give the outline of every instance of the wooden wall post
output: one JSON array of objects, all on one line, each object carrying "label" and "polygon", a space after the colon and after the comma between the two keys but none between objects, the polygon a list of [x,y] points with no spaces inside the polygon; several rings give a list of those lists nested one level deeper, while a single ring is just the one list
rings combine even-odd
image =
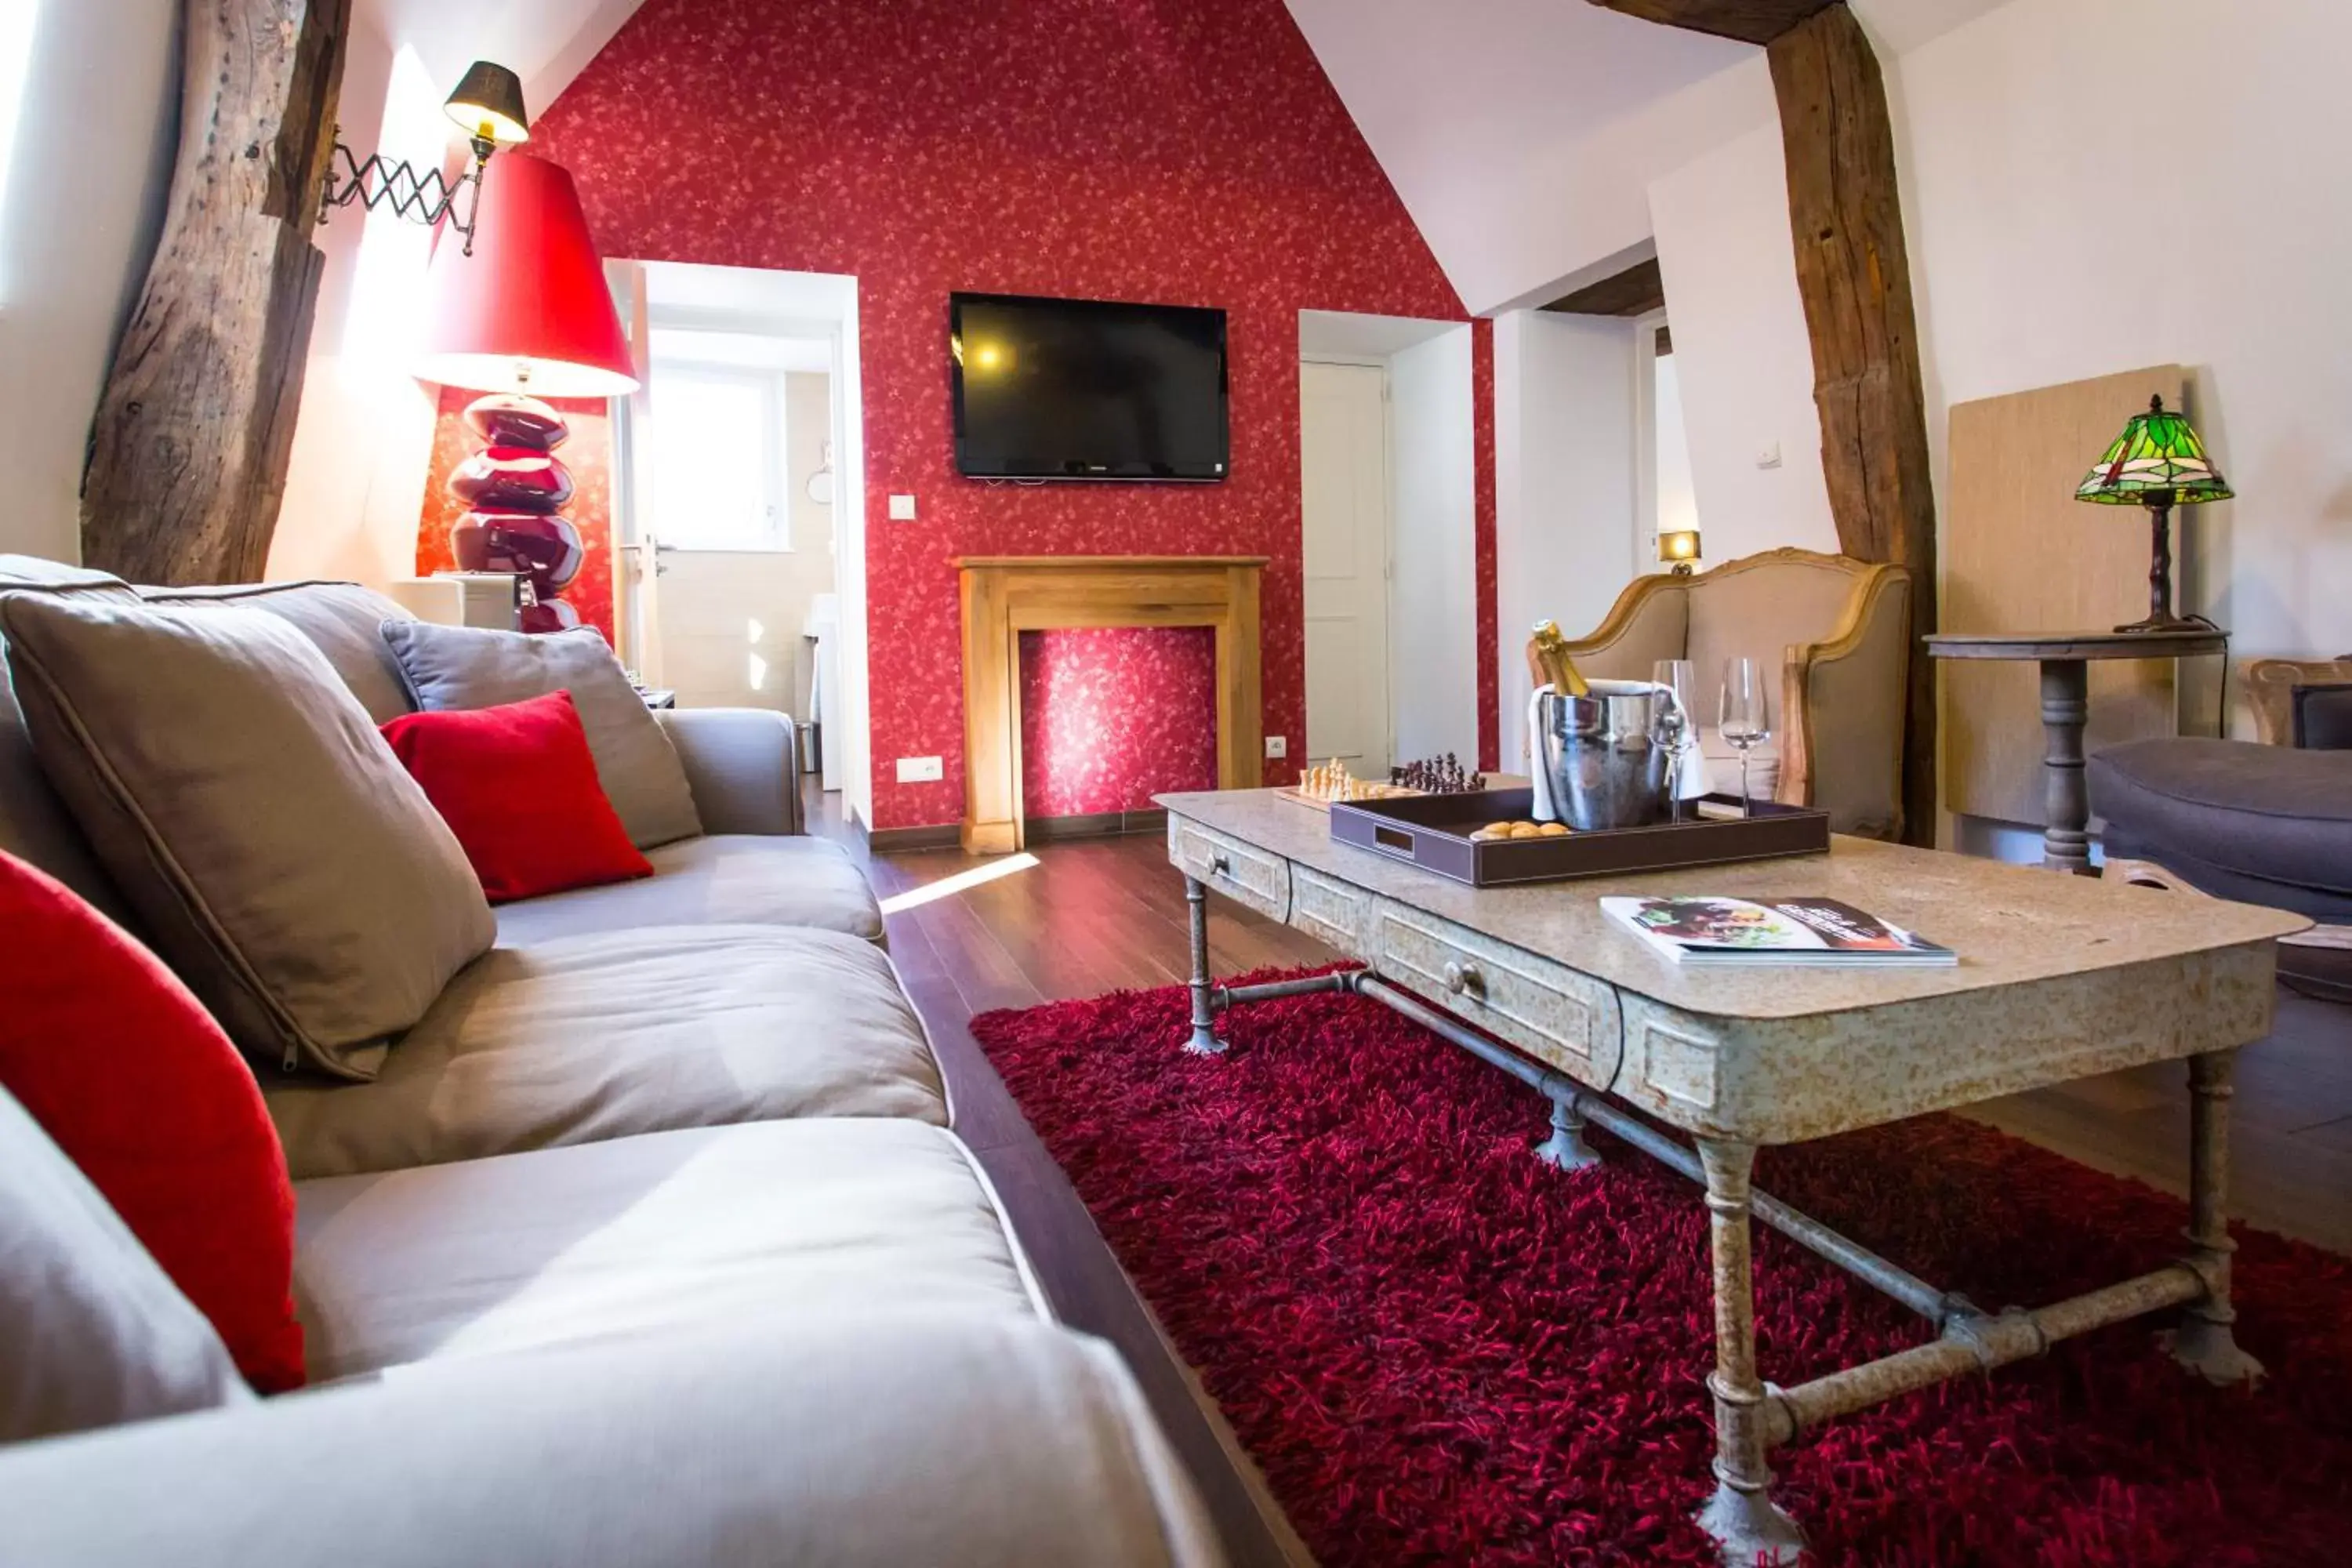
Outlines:
[{"label": "wooden wall post", "polygon": [[1904,776],[1905,839],[1932,845],[1937,828],[1936,675],[1921,638],[1937,626],[1936,518],[1916,324],[1888,109],[1875,51],[1847,5],[1836,3],[1771,39],[1766,49],[1781,119],[1796,268],[1813,353],[1824,472],[1842,551],[1861,560],[1905,564],[1912,574],[1912,631]]},{"label": "wooden wall post", "polygon": [[163,235],[101,395],[83,486],[82,545],[85,563],[141,583],[183,584],[255,580],[262,574],[283,493],[323,256],[313,243],[344,55],[350,0],[184,0],[184,109]]}]

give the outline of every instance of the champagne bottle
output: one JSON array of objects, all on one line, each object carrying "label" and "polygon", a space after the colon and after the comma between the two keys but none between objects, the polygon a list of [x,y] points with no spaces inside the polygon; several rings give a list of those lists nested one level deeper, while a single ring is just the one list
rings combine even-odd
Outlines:
[{"label": "champagne bottle", "polygon": [[1528,644],[1529,669],[1540,684],[1547,684],[1561,695],[1580,698],[1591,696],[1589,685],[1577,668],[1556,622],[1548,620],[1536,627]]}]

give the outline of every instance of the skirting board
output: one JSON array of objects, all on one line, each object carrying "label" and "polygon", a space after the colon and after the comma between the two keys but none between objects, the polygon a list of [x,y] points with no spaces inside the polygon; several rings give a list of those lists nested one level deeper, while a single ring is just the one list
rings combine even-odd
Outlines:
[{"label": "skirting board", "polygon": [[1157,807],[1133,811],[1099,813],[1027,818],[1024,829],[1027,839],[1033,842],[1129,835],[1158,835],[1166,832],[1167,812]]},{"label": "skirting board", "polygon": [[961,839],[961,825],[949,824],[885,829],[866,830],[866,836],[869,851],[881,854],[957,847]]},{"label": "skirting board", "polygon": [[[1129,835],[1156,835],[1165,832],[1166,811],[1150,808],[1138,811],[1097,813],[1027,818],[1024,830],[1029,842],[1040,842]],[[870,851],[882,854],[920,851],[956,847],[960,842],[960,825],[950,824],[874,830],[866,834]]]}]

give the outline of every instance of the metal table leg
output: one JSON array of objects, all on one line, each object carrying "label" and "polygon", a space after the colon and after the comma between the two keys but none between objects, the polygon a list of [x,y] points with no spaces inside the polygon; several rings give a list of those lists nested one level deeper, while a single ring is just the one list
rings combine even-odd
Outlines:
[{"label": "metal table leg", "polygon": [[1706,1178],[1712,1249],[1717,1367],[1706,1381],[1716,1406],[1717,1456],[1712,1466],[1719,1486],[1696,1520],[1720,1544],[1726,1568],[1750,1568],[1758,1563],[1795,1563],[1803,1551],[1803,1534],[1793,1520],[1770,1500],[1766,1394],[1756,1369],[1750,1247],[1750,1175],[1756,1151],[1752,1144],[1700,1139],[1697,1146]]},{"label": "metal table leg", "polygon": [[1188,876],[1185,879],[1185,894],[1188,904],[1191,954],[1191,1032],[1185,1049],[1191,1053],[1205,1055],[1223,1054],[1227,1045],[1215,1035],[1207,931],[1206,887],[1198,879]]},{"label": "metal table leg", "polygon": [[[1229,989],[1209,982],[1203,887],[1188,878],[1193,949],[1192,1051],[1223,1052],[1213,1024],[1219,1007],[1328,990],[1370,998],[1527,1083],[1550,1100],[1552,1133],[1535,1152],[1547,1162],[1570,1171],[1600,1163],[1581,1135],[1589,1121],[1704,1184],[1710,1220],[1717,1364],[1706,1381],[1715,1408],[1717,1491],[1696,1519],[1718,1542],[1726,1568],[1796,1564],[1805,1549],[1801,1527],[1771,1500],[1769,1453],[1837,1417],[1912,1392],[2045,1353],[2053,1343],[2127,1319],[2179,1307],[2182,1325],[2165,1338],[2177,1360],[2219,1384],[2256,1380],[2263,1369],[2233,1342],[2227,1226],[2228,1117],[2235,1049],[2191,1057],[2192,1170],[2189,1256],[2153,1271],[2042,1307],[1988,1314],[1751,1187],[1754,1144],[1699,1138],[1695,1155],[1668,1135],[1562,1075],[1480,1034],[1367,969]],[[1786,1388],[1766,1386],[1757,1373],[1750,1248],[1752,1220],[1759,1217],[1826,1260],[1918,1311],[1940,1331],[1937,1339]]]},{"label": "metal table leg", "polygon": [[2184,1307],[2181,1325],[2167,1336],[2168,1349],[2184,1365],[2219,1384],[2253,1382],[2264,1374],[2260,1362],[2235,1345],[2232,1326],[2236,1317],[2231,1303],[2231,1257],[2236,1247],[2228,1235],[2224,1208],[2229,1173],[2229,1128],[2236,1050],[2227,1049],[2190,1057],[2188,1072],[2191,1095],[2191,1180],[2189,1264],[2206,1283],[2206,1294]]}]

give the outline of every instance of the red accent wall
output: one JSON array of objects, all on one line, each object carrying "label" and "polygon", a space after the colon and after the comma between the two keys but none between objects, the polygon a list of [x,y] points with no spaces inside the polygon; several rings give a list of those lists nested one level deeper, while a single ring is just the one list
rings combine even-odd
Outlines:
[{"label": "red accent wall", "polygon": [[1025,815],[1034,817],[1149,809],[1154,794],[1217,787],[1214,633],[1208,627],[1057,629],[1021,634],[1022,795]]},{"label": "red accent wall", "polygon": [[[1304,747],[1296,312],[1309,308],[1460,320],[1463,308],[1279,0],[650,0],[534,126],[534,149],[573,172],[599,247],[611,256],[857,275],[866,426],[874,826],[955,822],[963,800],[956,584],[950,559],[960,553],[1258,553],[1269,556],[1263,612],[1265,729]],[[1213,305],[1231,312],[1234,477],[1214,487],[985,487],[953,472],[947,366],[947,295],[959,289]],[[890,759],[931,753],[946,760],[940,783],[897,784]],[[918,494],[919,523],[886,521],[890,491]]]},{"label": "red accent wall", "polygon": [[[580,574],[561,596],[578,612],[583,624],[596,626],[610,642],[615,642],[612,542],[612,450],[608,405],[603,399],[549,399],[570,425],[571,434],[554,454],[572,474],[576,491],[562,511],[582,535],[585,554]],[[464,503],[447,495],[443,483],[462,459],[483,444],[463,418],[463,412],[481,393],[446,386],[441,390],[427,488],[420,519],[416,567],[419,575],[456,569],[449,539],[450,527],[467,510]]]}]

